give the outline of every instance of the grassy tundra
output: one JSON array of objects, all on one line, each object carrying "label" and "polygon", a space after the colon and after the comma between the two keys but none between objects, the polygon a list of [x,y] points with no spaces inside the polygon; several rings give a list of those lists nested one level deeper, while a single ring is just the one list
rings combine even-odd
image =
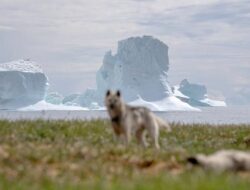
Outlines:
[{"label": "grassy tundra", "polygon": [[161,132],[160,142],[161,146],[161,150],[157,151],[152,148],[144,149],[133,142],[127,149],[113,141],[111,128],[109,122],[105,120],[96,120],[94,121],[18,121],[14,122],[4,121],[0,121],[0,189],[21,189],[25,190],[30,189],[112,189],[116,190],[131,189],[145,190],[150,189],[182,189],[203,190],[210,189],[237,190],[250,188],[250,173],[229,173],[217,174],[210,172],[205,172],[199,168],[191,168],[185,161],[186,157],[198,153],[210,153],[220,149],[231,149],[250,150],[250,126],[230,126],[190,125],[172,124],[173,130],[171,133]]}]

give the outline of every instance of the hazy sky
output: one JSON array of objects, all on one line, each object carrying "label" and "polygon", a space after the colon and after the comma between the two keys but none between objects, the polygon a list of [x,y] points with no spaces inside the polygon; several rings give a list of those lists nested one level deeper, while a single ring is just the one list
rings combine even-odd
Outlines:
[{"label": "hazy sky", "polygon": [[193,82],[206,84],[211,94],[228,96],[232,96],[238,92],[250,92],[250,0],[52,0],[0,0],[0,62],[4,62],[22,58],[29,58],[41,64],[50,79],[51,89],[66,94],[83,91],[88,87],[95,87],[95,72],[100,67],[104,53],[109,49],[116,50],[117,41],[132,36],[152,35],[166,43],[169,47],[169,55],[170,63],[169,80],[171,84],[176,84],[186,77]]}]

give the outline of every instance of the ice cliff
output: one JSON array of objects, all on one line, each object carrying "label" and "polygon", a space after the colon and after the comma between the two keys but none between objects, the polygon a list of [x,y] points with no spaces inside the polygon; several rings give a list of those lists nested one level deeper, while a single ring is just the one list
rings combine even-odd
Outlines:
[{"label": "ice cliff", "polygon": [[37,103],[38,101],[43,100],[45,95],[48,84],[48,80],[46,76],[43,72],[41,68],[33,62],[28,60],[20,60],[16,61],[0,64],[0,109],[15,109],[21,107],[26,106]]},{"label": "ice cliff", "polygon": [[107,89],[120,89],[123,93],[124,98],[128,101],[135,100],[139,94],[143,99],[149,101],[153,101],[158,100],[170,95],[171,93],[167,79],[167,73],[169,68],[168,51],[168,46],[159,40],[153,38],[149,36],[144,36],[142,37],[132,37],[118,42],[118,49],[116,54],[112,55],[112,51],[108,51],[104,57],[103,64],[97,73],[96,79],[97,83],[97,88],[98,94],[105,94]]}]

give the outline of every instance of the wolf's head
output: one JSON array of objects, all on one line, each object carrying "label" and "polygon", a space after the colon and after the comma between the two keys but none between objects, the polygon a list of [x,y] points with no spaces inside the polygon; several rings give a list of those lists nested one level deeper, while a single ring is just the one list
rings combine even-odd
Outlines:
[{"label": "wolf's head", "polygon": [[119,90],[115,92],[113,92],[110,90],[109,89],[106,93],[105,102],[105,104],[108,110],[115,113],[116,112],[120,112],[122,108],[123,103],[122,101],[121,94]]}]

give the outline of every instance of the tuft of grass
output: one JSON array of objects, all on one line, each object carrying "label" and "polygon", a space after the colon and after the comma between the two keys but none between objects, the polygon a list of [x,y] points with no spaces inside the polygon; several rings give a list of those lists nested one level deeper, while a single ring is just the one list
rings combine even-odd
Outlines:
[{"label": "tuft of grass", "polygon": [[77,121],[46,121],[42,120],[30,121],[17,121],[13,122],[4,120],[0,122],[0,189],[46,189],[50,190],[57,189],[134,189],[142,190],[155,189],[197,189],[221,189],[225,190],[242,189],[249,189],[250,185],[250,173],[226,173],[218,174],[204,171],[199,168],[190,168],[186,162],[186,158],[191,155],[199,153],[210,153],[222,149],[232,149],[249,150],[250,125],[224,125],[216,126],[204,124],[204,125],[197,124],[187,125],[172,123],[172,133],[161,131],[160,140],[161,150],[157,151],[150,147],[146,149],[141,148],[133,141],[128,148],[112,140],[112,131],[109,121],[105,120]]}]

